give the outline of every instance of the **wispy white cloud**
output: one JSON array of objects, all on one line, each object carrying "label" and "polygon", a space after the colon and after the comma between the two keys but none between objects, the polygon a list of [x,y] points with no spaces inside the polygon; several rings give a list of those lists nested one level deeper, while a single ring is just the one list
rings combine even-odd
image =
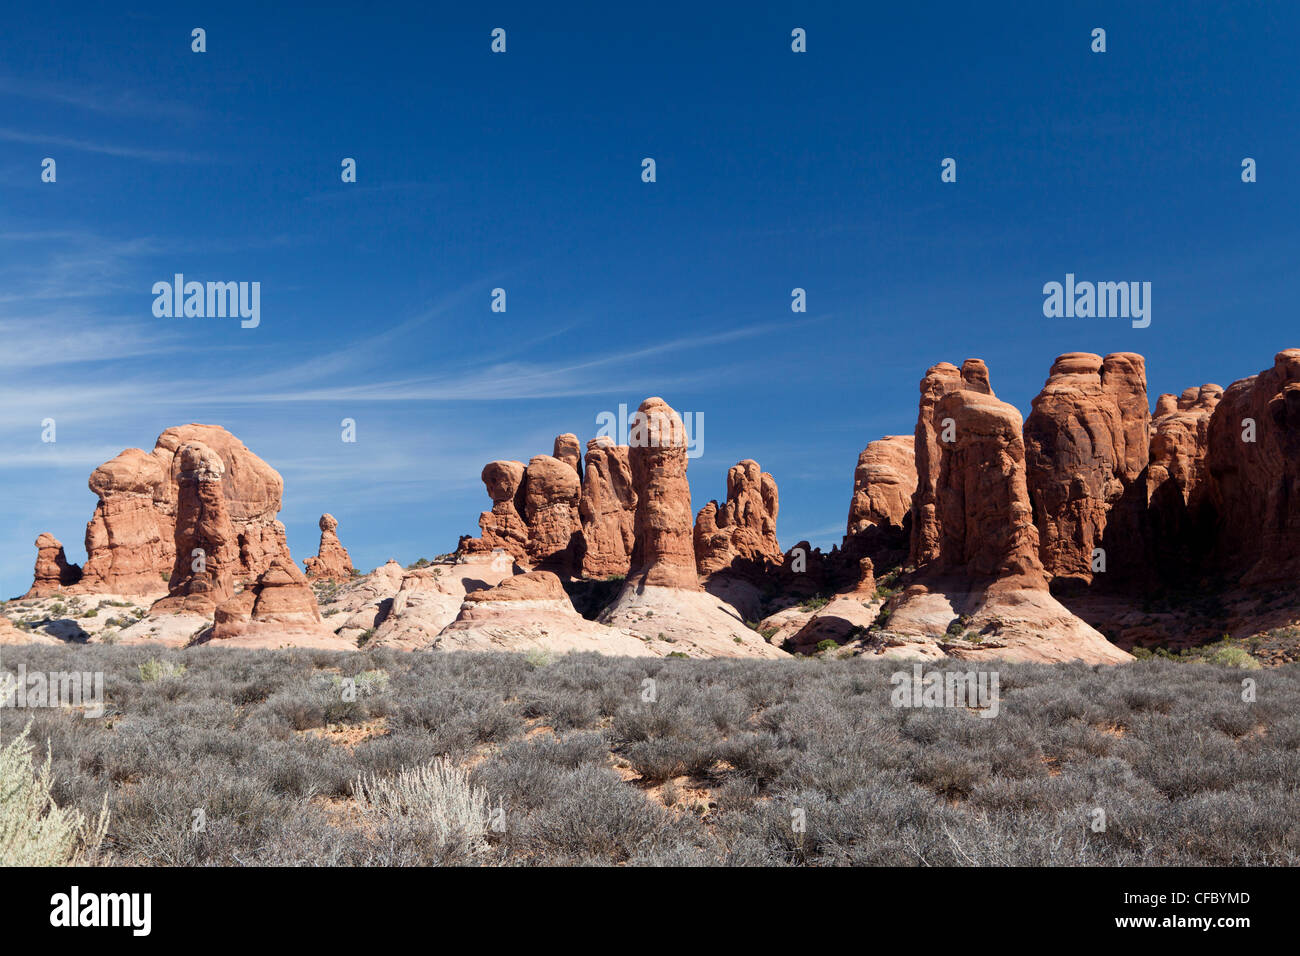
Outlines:
[{"label": "wispy white cloud", "polygon": [[[747,326],[710,334],[679,336],[649,345],[595,355],[579,361],[525,362],[494,362],[475,368],[463,368],[438,375],[380,379],[303,388],[284,388],[285,383],[320,380],[321,371],[327,367],[332,375],[342,372],[358,353],[354,348],[335,353],[327,363],[316,358],[301,366],[278,371],[274,377],[278,387],[259,391],[248,381],[232,401],[254,403],[345,401],[400,402],[405,401],[492,401],[579,396],[629,390],[657,390],[698,378],[685,375],[639,374],[632,371],[653,356],[696,351],[789,328],[785,325],[775,323]],[[727,377],[721,368],[711,380],[720,381]]]},{"label": "wispy white cloud", "polygon": [[161,243],[150,237],[116,239],[85,231],[34,232],[0,232],[4,255],[0,259],[0,304],[9,305],[28,301],[43,303],[54,300],[75,300],[102,296],[107,292],[123,287],[123,280],[132,263],[161,251]]},{"label": "wispy white cloud", "polygon": [[60,148],[106,155],[123,158],[162,163],[193,163],[206,161],[206,158],[196,154],[173,150],[165,150],[135,147],[36,133],[31,133],[6,127],[0,127],[0,141]]},{"label": "wispy white cloud", "polygon": [[151,357],[174,352],[181,347],[180,340],[161,329],[145,325],[129,318],[115,315],[91,317],[65,308],[36,314],[0,317],[0,340],[5,344],[0,353],[0,370],[33,369]]},{"label": "wispy white cloud", "polygon": [[85,474],[119,454],[124,448],[105,444],[61,443],[56,442],[44,444],[39,441],[39,428],[32,427],[30,444],[20,449],[11,441],[7,442],[5,454],[0,459],[0,470],[43,469],[74,469]]},{"label": "wispy white cloud", "polygon": [[0,95],[12,96],[35,101],[64,105],[91,112],[112,116],[135,117],[159,120],[190,121],[198,119],[202,114],[189,104],[165,101],[139,91],[115,89],[111,91],[93,86],[76,87],[34,81],[30,78],[0,77]]}]

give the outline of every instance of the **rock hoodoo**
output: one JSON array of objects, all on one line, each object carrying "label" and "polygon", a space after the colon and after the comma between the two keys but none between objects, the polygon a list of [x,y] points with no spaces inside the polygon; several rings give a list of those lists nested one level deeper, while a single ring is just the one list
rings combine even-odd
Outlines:
[{"label": "rock hoodoo", "polygon": [[291,562],[276,558],[252,586],[222,602],[216,609],[210,639],[214,641],[236,641],[241,646],[252,647],[311,646],[338,649],[354,647],[324,624],[314,595],[305,575]]},{"label": "rock hoodoo", "polygon": [[1200,564],[1211,549],[1214,531],[1213,512],[1207,501],[1209,488],[1206,464],[1210,421],[1223,393],[1222,386],[1207,384],[1200,387],[1187,389],[1180,398],[1168,393],[1159,397],[1150,430],[1149,461],[1146,477],[1147,518],[1145,526],[1145,564],[1154,572],[1153,576],[1175,581],[1183,579]]},{"label": "rock hoodoo", "polygon": [[562,433],[554,440],[554,454],[533,456],[528,465],[514,461],[495,461],[484,467],[482,478],[493,501],[492,511],[480,514],[480,538],[462,538],[458,550],[467,556],[502,549],[527,568],[547,568],[563,576],[580,574],[594,578],[626,574],[632,546],[635,505],[627,446],[617,446],[606,436],[589,441],[585,467],[579,456],[577,436]]},{"label": "rock hoodoo", "polygon": [[[853,560],[869,559],[880,569],[901,565],[908,558],[912,505],[917,486],[917,471],[914,450],[914,436],[888,436],[870,442],[859,456],[854,475],[854,483],[842,553],[851,574]],[[865,586],[865,580],[859,572],[859,586]]]},{"label": "rock hoodoo", "polygon": [[524,507],[523,486],[526,468],[522,462],[498,460],[489,463],[482,469],[481,478],[492,501],[491,510],[480,513],[479,523],[481,538],[462,538],[460,550],[469,553],[482,553],[502,549],[517,560],[526,560],[528,552],[529,529],[523,518]]},{"label": "rock hoodoo", "polygon": [[913,435],[903,436],[889,436],[870,442],[859,456],[854,475],[854,488],[848,516],[847,533],[851,538],[872,527],[890,526],[901,529],[910,510],[917,482]]},{"label": "rock hoodoo", "polygon": [[778,489],[774,478],[752,460],[745,460],[730,468],[727,477],[727,497],[722,506],[712,500],[697,514],[693,535],[696,569],[699,575],[705,576],[726,570],[742,573],[759,574],[783,561],[775,530],[779,506]]},{"label": "rock hoodoo", "polygon": [[642,402],[635,417],[629,459],[637,503],[634,521],[634,546],[628,574],[628,585],[667,587],[697,590],[699,586],[696,571],[687,466],[685,427],[680,417],[662,398],[652,397]]},{"label": "rock hoodoo", "polygon": [[1096,354],[1077,352],[1058,356],[1024,426],[1028,485],[1037,520],[1041,560],[1048,575],[1089,583],[1093,580],[1094,550],[1102,547],[1112,513],[1128,495],[1131,501],[1123,528],[1110,555],[1112,563],[1140,557],[1139,516],[1146,501],[1132,501],[1133,495],[1144,496],[1145,488],[1137,480],[1147,466],[1149,433],[1144,359],[1132,353],[1116,353],[1103,359]]},{"label": "rock hoodoo", "polygon": [[37,556],[34,569],[33,583],[25,598],[39,598],[65,589],[79,582],[82,576],[82,570],[80,566],[68,563],[63,546],[54,536],[48,533],[42,533],[35,541]]},{"label": "rock hoodoo", "polygon": [[1276,354],[1273,366],[1254,376],[1234,382],[1222,395],[1209,423],[1207,463],[1211,486],[1210,493],[1217,520],[1217,558],[1245,571],[1242,584],[1293,583],[1300,578],[1300,349],[1288,349]]},{"label": "rock hoodoo", "polygon": [[530,459],[523,481],[524,519],[528,527],[527,558],[533,568],[552,570],[564,575],[572,575],[579,565],[581,554],[581,522],[579,516],[581,485],[577,470],[566,462],[552,456],[538,455]]},{"label": "rock hoodoo", "polygon": [[1019,578],[1029,586],[1045,586],[1038,550],[1038,535],[1032,519],[1025,474],[1025,448],[1019,411],[988,393],[958,390],[945,395],[936,406],[936,418],[953,422],[955,441],[941,444],[942,456],[936,488],[935,516],[939,530],[939,545],[935,565],[939,572],[973,578]]},{"label": "rock hoodoo", "polygon": [[[99,500],[87,529],[85,568],[71,564],[55,536],[41,534],[20,637],[0,622],[0,642],[73,640],[50,629],[38,603],[57,593],[155,596],[166,578],[167,592],[144,618],[112,630],[116,642],[276,647],[547,650],[706,657],[782,657],[787,650],[982,660],[1121,662],[1130,658],[1091,624],[1125,647],[1213,636],[1283,635],[1300,622],[1293,585],[1300,577],[1300,348],[1278,352],[1271,367],[1226,389],[1210,384],[1159,396],[1149,412],[1145,360],[1134,353],[1067,352],[1056,359],[1027,419],[995,396],[983,361],[933,365],[921,381],[915,434],[870,441],[858,457],[843,543],[826,553],[804,541],[782,555],[776,536],[777,481],[750,458],[728,469],[725,500],[708,502],[692,520],[685,425],[663,398],[646,398],[632,419],[627,446],[599,436],[582,449],[575,434],[557,435],[550,454],[486,464],[481,476],[493,505],[479,517],[480,537],[462,539],[458,554],[404,568],[392,561],[368,575],[356,575],[331,514],[321,516],[319,551],[299,568],[292,560],[278,515],[284,485],[275,471],[219,426],[189,424],[164,430],[151,453],[130,448],[93,471],[89,484]],[[311,579],[336,581],[323,615]],[[623,576],[621,588],[580,580]]]},{"label": "rock hoodoo", "polygon": [[350,556],[341,543],[336,532],[338,521],[328,512],[319,519],[320,539],[317,556],[305,559],[306,578],[317,580],[345,581],[351,578],[354,570]]},{"label": "rock hoodoo", "polygon": [[167,429],[159,437],[152,452],[129,448],[91,473],[88,487],[100,498],[86,530],[87,559],[78,590],[87,593],[149,594],[161,591],[175,563],[175,535],[181,466],[178,450],[188,442],[199,441],[215,452],[225,466],[221,484],[227,512],[235,532],[236,576],[250,582],[275,558],[288,555],[283,526],[277,520],[284,485],[278,473],[222,427],[192,423]]},{"label": "rock hoodoo", "polygon": [[892,652],[931,653],[939,649],[955,657],[1051,661],[1077,658],[1092,663],[1124,661],[1130,657],[1061,605],[1049,594],[1028,490],[1025,441],[1019,411],[991,394],[983,364],[966,363],[973,371],[965,376],[949,365],[933,367],[922,382],[921,408],[917,431],[918,485],[913,501],[913,545],[920,565],[901,594],[886,604],[889,629],[878,637]]},{"label": "rock hoodoo", "polygon": [[582,476],[582,460],[581,447],[577,436],[571,433],[566,433],[557,436],[554,441],[552,455],[556,459],[566,463],[578,473],[580,480]]},{"label": "rock hoodoo", "polygon": [[175,559],[167,596],[154,604],[151,613],[178,612],[208,614],[233,595],[236,573],[239,569],[238,538],[231,520],[223,490],[224,462],[217,452],[202,442],[192,441],[182,446],[175,457],[179,465],[174,546]]},{"label": "rock hoodoo", "polygon": [[911,508],[912,515],[910,561],[913,566],[919,566],[935,559],[938,555],[940,528],[935,514],[941,452],[940,441],[946,426],[942,416],[936,416],[937,405],[944,396],[953,391],[967,390],[993,396],[987,368],[982,360],[967,359],[960,370],[946,361],[929,368],[920,385],[921,398],[914,438],[914,455],[916,474],[916,485]]},{"label": "rock hoodoo", "polygon": [[635,513],[637,497],[633,486],[628,446],[618,446],[607,436],[588,441],[579,510],[583,542],[582,573],[587,576],[599,578],[626,574],[635,540]]}]

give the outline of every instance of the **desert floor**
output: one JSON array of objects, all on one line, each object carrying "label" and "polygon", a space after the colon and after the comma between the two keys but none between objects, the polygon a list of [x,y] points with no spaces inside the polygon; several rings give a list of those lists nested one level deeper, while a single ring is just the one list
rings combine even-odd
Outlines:
[{"label": "desert floor", "polygon": [[[965,707],[901,709],[892,705],[890,676],[911,665],[862,658],[729,661],[462,653],[176,650],[88,645],[5,647],[0,663],[3,672],[103,671],[106,709],[97,719],[69,707],[0,711],[6,741],[31,720],[31,740],[53,755],[56,801],[95,814],[107,794],[111,820],[100,864],[334,864],[1127,865],[1300,863],[1300,666],[1250,670],[1157,658],[1122,666],[996,665],[1000,713],[990,720]],[[386,788],[392,800],[358,803],[355,780],[369,774],[380,783],[441,756],[468,775],[458,794]]]}]

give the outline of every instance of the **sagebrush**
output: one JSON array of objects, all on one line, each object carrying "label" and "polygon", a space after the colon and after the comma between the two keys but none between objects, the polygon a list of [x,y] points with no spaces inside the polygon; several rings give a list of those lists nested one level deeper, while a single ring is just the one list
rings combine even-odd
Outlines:
[{"label": "sagebrush", "polygon": [[[1295,865],[1300,862],[1300,666],[1247,671],[1206,662],[1142,661],[1122,666],[1000,665],[1000,715],[992,720],[958,709],[896,709],[890,705],[890,675],[909,666],[878,659],[698,660],[448,653],[281,651],[32,646],[5,650],[5,667],[33,670],[93,669],[105,672],[105,717],[89,720],[70,710],[31,710],[33,740],[48,742],[53,758],[50,794],[57,805],[93,818],[107,793],[110,818],[102,861],[164,865],[694,864],[725,865]],[[152,658],[188,665],[181,678],[144,681],[138,666]],[[438,765],[462,784],[416,784],[412,771]],[[486,807],[492,825],[438,823],[465,819],[454,806]],[[1090,826],[1098,806],[1107,814],[1104,832]],[[357,778],[369,780],[369,797],[358,801]],[[207,820],[201,832],[191,826],[197,808]]]}]

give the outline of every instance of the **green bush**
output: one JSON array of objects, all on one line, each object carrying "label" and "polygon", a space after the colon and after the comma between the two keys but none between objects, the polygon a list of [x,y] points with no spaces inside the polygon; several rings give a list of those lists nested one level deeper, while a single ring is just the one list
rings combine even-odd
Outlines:
[{"label": "green bush", "polygon": [[138,666],[141,681],[151,682],[173,677],[181,677],[186,671],[186,664],[176,664],[170,661],[150,658]]},{"label": "green bush", "polygon": [[28,739],[30,725],[0,750],[0,866],[61,866],[80,865],[94,861],[108,826],[107,797],[97,819],[89,822],[79,811],[59,808],[51,794],[54,783],[51,770],[52,756],[47,752],[46,760],[38,770],[33,768],[31,757],[35,748]]},{"label": "green bush", "polygon": [[1253,657],[1242,647],[1224,644],[1215,648],[1204,655],[1204,660],[1215,665],[1243,669],[1257,669],[1262,667],[1261,662]]}]

